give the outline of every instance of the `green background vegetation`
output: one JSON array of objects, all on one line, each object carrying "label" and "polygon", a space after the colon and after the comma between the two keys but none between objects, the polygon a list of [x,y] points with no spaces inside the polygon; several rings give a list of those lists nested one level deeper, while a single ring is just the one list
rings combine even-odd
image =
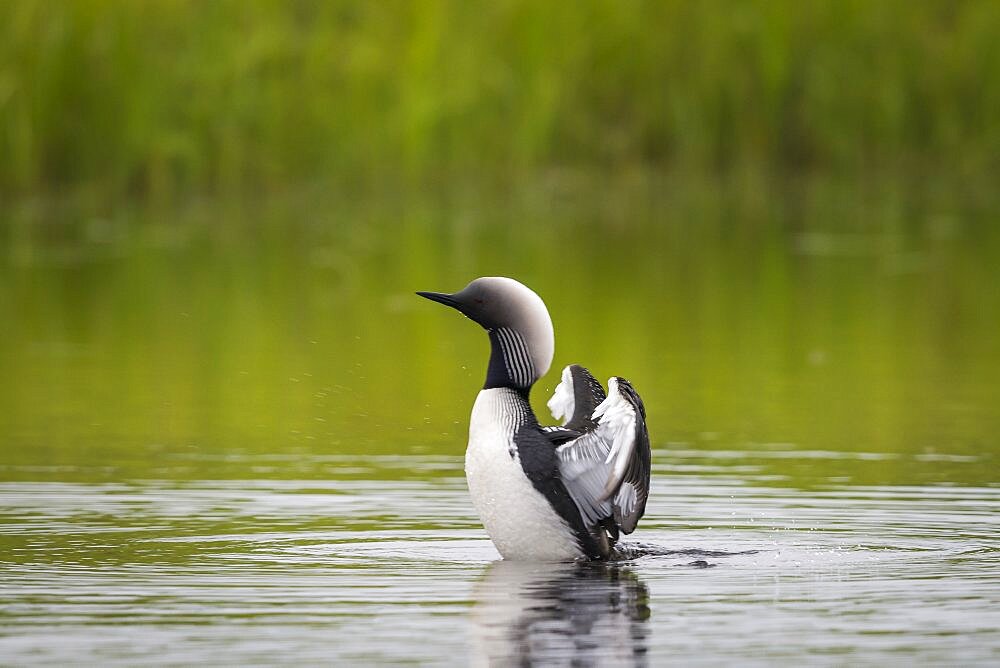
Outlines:
[{"label": "green background vegetation", "polygon": [[306,181],[323,185],[391,180],[530,180],[540,168],[566,168],[607,171],[629,168],[709,172],[749,169],[788,174],[823,172],[857,177],[887,171],[930,172],[959,182],[993,183],[1000,170],[1000,5],[993,2],[794,2],[509,2],[316,2],[76,1],[0,3],[0,191],[8,196],[84,187],[102,202],[127,194],[169,199],[192,193],[275,190]]},{"label": "green background vegetation", "polygon": [[[990,482],[1000,433],[1000,239],[996,187],[1000,173],[1000,2],[228,2],[24,2],[0,2],[0,452],[6,478],[256,476],[224,465],[228,453],[462,453],[467,414],[485,367],[486,339],[468,322],[412,295],[414,289],[455,290],[477,275],[510,274],[535,288],[548,302],[557,331],[556,366],[581,361],[603,379],[615,373],[631,378],[647,400],[657,458],[674,448],[896,453],[897,459],[853,459],[849,473],[773,459],[774,473],[802,483],[847,473],[866,482],[914,482],[909,456],[967,455],[973,464],[941,464],[929,482]],[[205,455],[205,469],[177,471],[167,465],[177,453]],[[558,377],[550,373],[533,397],[539,410]]]}]

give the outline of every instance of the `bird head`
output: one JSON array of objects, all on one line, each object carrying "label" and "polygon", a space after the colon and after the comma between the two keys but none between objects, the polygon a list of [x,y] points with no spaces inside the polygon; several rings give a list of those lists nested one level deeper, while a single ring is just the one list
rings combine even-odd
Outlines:
[{"label": "bird head", "polygon": [[[554,354],[554,334],[551,319],[543,301],[535,292],[514,279],[503,277],[482,277],[474,280],[457,293],[416,292],[421,296],[453,308],[480,325],[489,333],[494,349],[494,357],[498,359],[497,373],[506,369],[512,385],[519,387],[530,386],[548,371]],[[494,361],[491,357],[490,375],[494,373]]]}]

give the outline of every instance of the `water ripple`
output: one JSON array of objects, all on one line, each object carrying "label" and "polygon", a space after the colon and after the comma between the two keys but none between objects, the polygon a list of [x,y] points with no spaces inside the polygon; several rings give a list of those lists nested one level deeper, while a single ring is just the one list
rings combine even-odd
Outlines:
[{"label": "water ripple", "polygon": [[[340,467],[329,479],[138,480],[118,483],[0,482],[1,655],[10,663],[317,663],[321,662],[518,663],[644,664],[759,659],[764,662],[824,657],[836,662],[990,663],[1000,649],[1000,566],[1000,489],[988,486],[826,484],[804,488],[789,487],[761,472],[760,453],[691,453],[659,465],[646,516],[622,563],[542,565],[502,563],[474,516],[454,457],[321,458]],[[825,457],[829,452],[767,453],[765,457]],[[286,461],[278,454],[249,463]],[[381,475],[357,478],[357,470],[378,471]],[[403,480],[390,478],[400,468],[410,472]]]}]

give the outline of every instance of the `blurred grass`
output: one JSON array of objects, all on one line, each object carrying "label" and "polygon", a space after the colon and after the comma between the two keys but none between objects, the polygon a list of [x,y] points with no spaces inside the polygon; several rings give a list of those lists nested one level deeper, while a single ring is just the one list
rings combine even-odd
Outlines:
[{"label": "blurred grass", "polygon": [[191,0],[0,2],[0,194],[9,200],[71,192],[109,203],[123,197],[170,203],[195,194],[277,192],[303,182],[326,184],[523,180],[552,168],[614,171],[627,168],[713,174],[743,170],[782,174],[825,173],[859,178],[873,173],[921,172],[956,183],[994,183],[1000,171],[1000,5],[990,2],[685,2],[421,2],[189,1]]}]

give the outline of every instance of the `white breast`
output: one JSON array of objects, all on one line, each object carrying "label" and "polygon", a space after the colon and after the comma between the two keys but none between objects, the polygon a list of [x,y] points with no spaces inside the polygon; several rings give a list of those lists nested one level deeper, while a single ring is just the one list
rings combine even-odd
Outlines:
[{"label": "white breast", "polygon": [[516,560],[555,561],[573,559],[582,555],[572,531],[525,475],[516,454],[513,437],[519,423],[518,400],[514,391],[506,388],[481,390],[474,405],[470,422],[470,435],[465,467],[468,484],[473,503],[493,543],[504,558]]}]

